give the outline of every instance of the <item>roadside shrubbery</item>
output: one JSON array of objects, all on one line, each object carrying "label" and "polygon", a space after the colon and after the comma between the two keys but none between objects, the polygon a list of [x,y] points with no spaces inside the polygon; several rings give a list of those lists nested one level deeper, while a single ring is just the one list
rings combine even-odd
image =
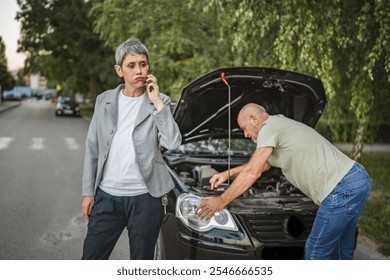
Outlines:
[{"label": "roadside shrubbery", "polygon": [[87,117],[87,118],[91,118],[93,114],[94,108],[94,103],[89,103],[85,104],[80,104],[80,109],[81,115]]},{"label": "roadside shrubbery", "polygon": [[368,203],[363,211],[359,224],[361,234],[365,235],[374,240],[379,247],[379,251],[386,256],[390,256],[390,171],[390,152],[376,152],[374,153],[363,153],[362,158],[362,163],[366,168],[372,179],[372,188]]}]

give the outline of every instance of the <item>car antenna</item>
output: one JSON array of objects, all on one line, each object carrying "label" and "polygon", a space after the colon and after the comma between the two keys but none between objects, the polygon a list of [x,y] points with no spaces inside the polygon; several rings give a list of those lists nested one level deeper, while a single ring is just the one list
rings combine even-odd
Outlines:
[{"label": "car antenna", "polygon": [[231,88],[229,84],[225,78],[225,72],[221,72],[221,78],[222,80],[228,88],[228,186],[230,186],[230,178],[231,160]]}]

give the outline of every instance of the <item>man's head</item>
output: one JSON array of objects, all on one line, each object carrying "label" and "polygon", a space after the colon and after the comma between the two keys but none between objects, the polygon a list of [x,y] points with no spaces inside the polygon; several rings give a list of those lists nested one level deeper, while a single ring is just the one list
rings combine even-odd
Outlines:
[{"label": "man's head", "polygon": [[256,142],[259,130],[262,124],[268,119],[269,115],[262,106],[254,103],[249,103],[244,106],[240,111],[238,115],[237,121],[240,127],[244,132],[245,137],[250,138],[254,142]]},{"label": "man's head", "polygon": [[115,55],[116,65],[118,65],[122,67],[123,62],[126,56],[130,54],[133,55],[141,54],[145,55],[147,60],[149,60],[149,54],[148,50],[144,44],[137,39],[135,38],[130,38],[119,45],[116,49]]}]

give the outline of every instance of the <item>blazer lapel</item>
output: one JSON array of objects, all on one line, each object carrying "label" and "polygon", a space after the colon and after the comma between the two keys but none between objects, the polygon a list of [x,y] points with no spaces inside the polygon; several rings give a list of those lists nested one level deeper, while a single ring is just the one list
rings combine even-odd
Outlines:
[{"label": "blazer lapel", "polygon": [[115,128],[117,127],[118,113],[118,96],[120,92],[120,88],[112,93],[106,101],[105,108],[105,109],[107,112],[107,121],[111,122],[111,123]]},{"label": "blazer lapel", "polygon": [[142,122],[150,115],[154,112],[153,111],[154,107],[152,102],[150,100],[147,93],[145,93],[144,96],[142,103],[137,116],[135,123],[135,127],[139,125]]}]

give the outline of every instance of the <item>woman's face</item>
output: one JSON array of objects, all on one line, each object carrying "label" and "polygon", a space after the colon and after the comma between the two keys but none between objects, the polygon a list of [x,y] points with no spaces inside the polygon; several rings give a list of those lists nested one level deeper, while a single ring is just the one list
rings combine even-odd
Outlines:
[{"label": "woman's face", "polygon": [[123,61],[121,66],[115,64],[115,69],[119,77],[123,77],[126,85],[137,88],[143,87],[148,74],[149,66],[146,55],[142,54],[128,54]]}]

